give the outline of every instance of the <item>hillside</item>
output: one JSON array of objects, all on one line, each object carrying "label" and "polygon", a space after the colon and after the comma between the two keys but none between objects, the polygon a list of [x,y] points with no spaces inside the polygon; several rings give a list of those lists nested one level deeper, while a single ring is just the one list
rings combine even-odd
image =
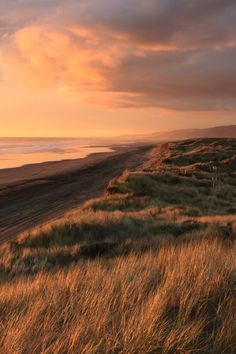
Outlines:
[{"label": "hillside", "polygon": [[236,138],[236,125],[233,125],[229,126],[221,126],[204,129],[191,129],[179,130],[168,132],[154,134],[153,137],[157,140],[155,141],[165,140],[165,141],[190,139],[203,138]]},{"label": "hillside", "polygon": [[203,129],[186,129],[171,131],[149,134],[132,135],[126,136],[121,136],[118,140],[122,142],[151,142],[174,141],[191,139],[208,138],[236,138],[236,125],[229,125],[227,126],[220,126]]},{"label": "hillside", "polygon": [[141,166],[128,170],[110,181],[105,194],[98,198],[88,201],[84,205],[57,222],[35,230],[29,234],[22,234],[18,241],[5,244],[0,248],[0,261],[1,283],[0,298],[2,335],[0,339],[0,352],[7,353],[194,353],[236,353],[236,276],[236,226],[236,139],[211,139],[207,138],[160,144],[147,153]]}]

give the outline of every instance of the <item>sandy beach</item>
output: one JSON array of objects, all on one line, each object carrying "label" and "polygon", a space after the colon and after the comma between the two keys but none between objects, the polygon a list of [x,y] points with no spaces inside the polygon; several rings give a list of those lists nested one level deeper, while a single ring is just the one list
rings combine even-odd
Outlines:
[{"label": "sandy beach", "polygon": [[98,196],[105,190],[106,186],[110,179],[118,175],[127,168],[135,168],[144,161],[146,153],[153,147],[150,145],[132,145],[124,147],[114,147],[114,152],[92,154],[83,159],[69,160],[28,165],[18,168],[6,169],[0,170],[0,243],[9,240],[14,240],[20,232],[26,231],[33,227],[40,225],[63,216],[67,212],[89,199]]}]

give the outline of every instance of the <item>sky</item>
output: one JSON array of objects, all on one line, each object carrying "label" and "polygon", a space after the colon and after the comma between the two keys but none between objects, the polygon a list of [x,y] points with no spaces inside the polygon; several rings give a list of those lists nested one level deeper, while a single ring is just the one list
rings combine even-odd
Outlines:
[{"label": "sky", "polygon": [[145,133],[188,128],[197,128],[221,125],[236,124],[236,0],[0,0],[0,136],[113,136],[117,135]]}]

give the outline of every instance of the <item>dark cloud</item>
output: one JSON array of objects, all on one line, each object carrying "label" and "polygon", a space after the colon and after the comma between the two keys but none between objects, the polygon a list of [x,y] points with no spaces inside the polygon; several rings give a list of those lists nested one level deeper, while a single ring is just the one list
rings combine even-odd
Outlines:
[{"label": "dark cloud", "polygon": [[196,46],[194,47],[223,45],[227,42],[236,40],[236,4],[235,0],[78,0],[9,0],[0,2],[0,33],[11,33],[23,26],[37,23],[43,20],[54,23],[58,25],[64,25],[87,26],[95,30],[108,31],[112,34],[121,35],[128,40],[147,45],[172,45],[189,47]]},{"label": "dark cloud", "polygon": [[235,0],[128,0],[101,0],[97,1],[91,0],[76,1],[70,0],[60,6],[62,6],[63,20],[68,20],[78,24],[111,31],[114,33],[121,34],[128,39],[147,44],[170,44],[188,46],[222,45],[227,41],[235,40],[236,36],[236,5]]},{"label": "dark cloud", "polygon": [[184,52],[149,52],[142,56],[129,56],[120,63],[119,67],[114,70],[109,70],[106,74],[109,90],[119,92],[131,92],[137,94],[127,100],[121,100],[119,104],[143,106],[157,106],[178,109],[203,110],[236,109],[236,68],[235,64],[236,52],[236,47],[228,48],[224,51],[218,50],[190,51]]},{"label": "dark cloud", "polygon": [[0,39],[5,36],[11,35],[25,26],[29,26],[33,24],[39,23],[43,19],[51,18],[51,19],[55,16],[57,7],[61,5],[64,0],[10,0],[4,1],[0,1]]}]

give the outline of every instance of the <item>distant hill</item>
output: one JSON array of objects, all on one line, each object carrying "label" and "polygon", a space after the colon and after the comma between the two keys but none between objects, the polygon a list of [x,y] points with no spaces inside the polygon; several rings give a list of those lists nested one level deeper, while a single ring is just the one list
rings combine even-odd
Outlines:
[{"label": "distant hill", "polygon": [[184,140],[188,139],[207,138],[236,138],[236,125],[230,125],[226,126],[219,126],[210,128],[200,129],[186,129],[170,131],[150,134],[143,134],[129,135],[121,136],[115,139],[112,139],[113,144],[116,140],[123,143],[140,142],[152,142],[173,141]]},{"label": "distant hill", "polygon": [[179,140],[201,138],[209,137],[210,138],[236,138],[236,125],[233,125],[229,126],[220,126],[211,128],[203,129],[193,129],[179,130],[168,132],[160,133],[156,133],[151,136],[151,141],[153,138],[160,141],[167,140]]}]

